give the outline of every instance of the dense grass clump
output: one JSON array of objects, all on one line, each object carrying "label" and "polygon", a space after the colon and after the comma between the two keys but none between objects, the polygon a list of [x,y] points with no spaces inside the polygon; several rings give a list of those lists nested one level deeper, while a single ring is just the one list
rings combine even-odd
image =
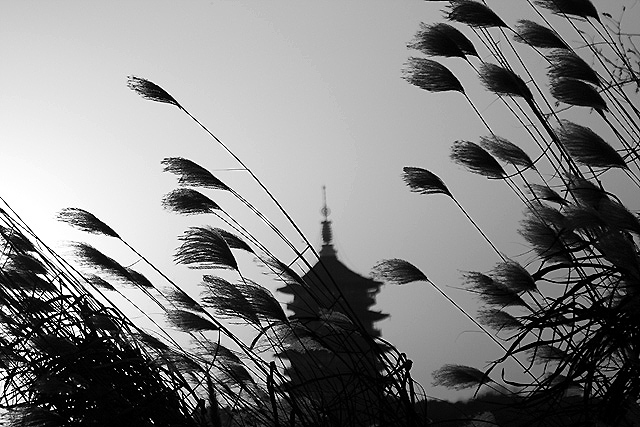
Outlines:
[{"label": "dense grass clump", "polygon": [[[479,142],[455,141],[450,159],[474,173],[505,183],[522,204],[525,214],[520,232],[531,250],[510,260],[480,231],[503,260],[488,273],[470,272],[464,276],[469,290],[478,294],[484,306],[477,321],[501,333],[490,337],[501,347],[503,355],[483,370],[450,364],[433,374],[437,384],[458,388],[487,386],[502,393],[515,395],[522,406],[544,406],[545,412],[536,419],[540,425],[554,425],[562,413],[563,424],[583,425],[602,422],[608,425],[627,425],[637,414],[640,392],[638,308],[640,222],[636,212],[624,205],[627,200],[636,208],[640,185],[638,146],[640,131],[640,113],[637,96],[640,80],[636,35],[625,32],[611,14],[598,12],[590,1],[521,1],[521,12],[532,15],[513,23],[503,21],[488,2],[451,0],[445,17],[451,24],[422,25],[410,47],[428,56],[448,57],[440,60],[410,57],[405,69],[406,80],[424,90],[437,91],[444,76],[457,84],[446,89],[462,93],[486,129]],[[511,120],[489,123],[465,92],[466,82],[460,82],[447,67],[455,61],[472,68],[482,85],[511,113]],[[412,191],[425,194],[443,193],[454,200],[453,191],[435,173],[414,166],[405,168],[404,178]],[[521,132],[517,145],[498,135],[502,130],[519,128]],[[407,271],[396,260],[385,273],[403,278]],[[521,370],[510,376],[503,366],[515,363]]]}]

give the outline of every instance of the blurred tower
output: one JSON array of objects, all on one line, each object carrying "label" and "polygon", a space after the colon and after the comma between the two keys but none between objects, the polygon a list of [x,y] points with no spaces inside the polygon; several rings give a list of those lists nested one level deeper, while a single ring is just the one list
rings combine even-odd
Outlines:
[{"label": "blurred tower", "polygon": [[[380,381],[378,358],[372,348],[372,340],[362,335],[363,330],[371,337],[380,337],[380,332],[374,324],[390,315],[370,309],[374,306],[382,283],[362,276],[351,270],[338,259],[333,243],[333,235],[329,218],[330,211],[326,202],[326,192],[323,186],[322,231],[323,244],[319,252],[319,259],[302,278],[302,284],[288,284],[278,289],[281,293],[294,296],[287,307],[294,314],[290,317],[301,325],[300,334],[308,339],[304,349],[288,350],[279,355],[290,361],[290,366],[286,372],[291,379],[290,385],[293,393],[305,393],[327,410],[327,425],[367,425],[373,413],[371,407],[382,394],[377,388]],[[350,321],[355,317],[357,322]]]}]

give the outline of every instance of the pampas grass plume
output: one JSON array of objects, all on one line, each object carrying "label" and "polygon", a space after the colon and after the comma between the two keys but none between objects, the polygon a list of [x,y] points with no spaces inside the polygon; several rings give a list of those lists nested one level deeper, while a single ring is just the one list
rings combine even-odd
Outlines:
[{"label": "pampas grass plume", "polygon": [[476,1],[468,0],[457,0],[450,3],[450,9],[447,18],[448,20],[460,22],[473,27],[483,28],[488,27],[507,27],[503,20],[485,4]]},{"label": "pampas grass plume", "polygon": [[551,80],[566,78],[585,81],[597,86],[601,86],[600,78],[590,65],[574,52],[566,49],[554,49],[547,57],[550,63],[547,73]]},{"label": "pampas grass plume", "polygon": [[161,87],[150,81],[136,76],[128,76],[127,86],[145,99],[163,103],[168,103],[182,109],[179,103]]},{"label": "pampas grass plume", "polygon": [[481,385],[491,381],[485,373],[475,368],[456,364],[447,364],[433,373],[434,380],[433,384],[437,386],[443,386],[457,390],[460,390]]},{"label": "pampas grass plume", "polygon": [[211,227],[205,226],[203,227],[191,227],[187,230],[178,238],[183,242],[174,255],[175,262],[179,264],[184,264],[195,269],[222,268],[237,270],[238,266],[229,246],[226,241],[220,233]]},{"label": "pampas grass plume", "polygon": [[593,108],[599,111],[608,111],[607,104],[599,93],[589,84],[582,81],[570,78],[559,78],[550,80],[550,94],[559,101],[570,105],[588,107]]},{"label": "pampas grass plume", "polygon": [[519,329],[523,326],[522,322],[510,314],[502,310],[493,308],[479,310],[478,316],[479,321],[483,324],[488,326],[498,331],[505,330],[515,330]]},{"label": "pampas grass plume", "polygon": [[418,50],[427,55],[433,56],[456,57],[464,58],[468,55],[474,56],[478,56],[476,51],[472,43],[466,36],[453,26],[445,23],[438,23],[427,25],[421,22],[421,28],[416,34],[413,41],[408,44],[409,48]]},{"label": "pampas grass plume", "polygon": [[212,322],[194,313],[184,310],[172,310],[167,312],[167,319],[175,326],[182,330],[187,331],[218,330],[219,328]]},{"label": "pampas grass plume", "polygon": [[515,29],[516,33],[514,37],[516,41],[528,44],[537,48],[566,48],[566,45],[559,35],[552,30],[537,23],[529,20],[519,20]]},{"label": "pampas grass plume", "polygon": [[165,195],[162,201],[162,206],[166,209],[185,215],[208,214],[221,209],[220,206],[208,197],[194,189],[186,188],[178,188]]},{"label": "pampas grass plume", "polygon": [[521,97],[529,101],[533,101],[533,96],[529,89],[521,78],[512,71],[494,64],[488,63],[484,63],[480,68],[479,74],[482,82],[487,89],[497,94],[517,97]]},{"label": "pampas grass plume", "polygon": [[460,82],[448,68],[437,62],[432,60],[423,58],[411,57],[405,65],[403,72],[403,78],[408,82],[424,90],[431,92],[455,91],[464,93],[464,90]]},{"label": "pampas grass plume", "polygon": [[428,281],[428,277],[412,264],[407,261],[400,259],[390,259],[381,261],[374,266],[372,273],[373,276],[383,281],[401,285],[417,281]]},{"label": "pampas grass plume", "polygon": [[559,204],[560,205],[566,205],[568,202],[559,194],[548,186],[539,184],[532,183],[529,187],[530,191],[534,197],[538,199]]},{"label": "pampas grass plume", "polygon": [[557,130],[559,140],[576,162],[593,167],[604,167],[627,168],[627,165],[623,158],[606,142],[598,135],[589,128],[566,120],[562,120],[561,125]]},{"label": "pampas grass plume", "polygon": [[507,163],[520,166],[527,168],[535,169],[535,165],[530,158],[521,148],[504,138],[494,135],[490,136],[485,136],[480,138],[480,145],[494,156]]},{"label": "pampas grass plume", "polygon": [[119,238],[119,235],[110,227],[89,212],[85,210],[77,208],[66,208],[57,213],[57,219],[83,231],[95,234],[100,234],[112,237]]},{"label": "pampas grass plume", "polygon": [[491,272],[492,278],[506,287],[518,293],[534,291],[536,290],[536,284],[533,278],[526,269],[516,262],[512,260],[508,260],[497,264]]},{"label": "pampas grass plume", "polygon": [[585,18],[591,17],[599,21],[599,18],[597,10],[590,0],[534,0],[534,3],[557,14],[573,15]]},{"label": "pampas grass plume", "polygon": [[499,179],[504,177],[506,173],[494,157],[478,145],[472,142],[459,140],[452,145],[450,157],[454,162],[463,166],[475,173],[494,179]]},{"label": "pampas grass plume", "polygon": [[521,297],[519,296],[517,291],[485,274],[477,272],[466,272],[463,277],[470,290],[477,293],[483,301],[487,304],[499,307],[518,306],[524,306],[525,304]]},{"label": "pampas grass plume", "polygon": [[161,162],[164,166],[164,171],[178,175],[179,183],[180,185],[201,187],[213,189],[230,190],[227,186],[207,170],[201,166],[190,160],[179,157],[169,157],[171,158],[166,158]]},{"label": "pampas grass plume", "polygon": [[423,194],[434,194],[441,193],[452,197],[451,193],[441,179],[430,171],[416,167],[403,167],[403,181],[410,187],[411,191]]}]

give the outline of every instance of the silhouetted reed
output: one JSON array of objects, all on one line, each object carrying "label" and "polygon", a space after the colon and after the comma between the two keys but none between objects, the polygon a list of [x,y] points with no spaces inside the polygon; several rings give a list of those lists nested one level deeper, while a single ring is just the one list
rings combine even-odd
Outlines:
[{"label": "silhouetted reed", "polygon": [[[420,397],[420,388],[411,380],[409,359],[384,340],[370,335],[329,273],[309,284],[300,275],[321,258],[271,193],[241,159],[160,86],[140,77],[129,77],[128,86],[145,99],[173,105],[193,119],[216,143],[221,145],[269,198],[305,244],[301,249],[256,206],[197,163],[179,156],[163,159],[164,171],[177,175],[179,188],[169,192],[162,200],[163,208],[184,215],[204,215],[217,224],[190,226],[179,236],[174,263],[205,272],[200,283],[181,284],[153,264],[119,233],[90,212],[77,208],[62,209],[57,218],[80,230],[119,242],[137,258],[135,270],[87,243],[72,244],[76,260],[88,272],[80,274],[54,253],[37,247],[37,236],[25,237],[15,219],[3,211],[7,222],[3,235],[11,250],[5,253],[5,288],[2,337],[6,342],[6,363],[1,366],[6,389],[4,406],[11,412],[14,425],[57,425],[94,424],[210,426],[235,425],[287,426],[322,425],[419,425],[415,403]],[[261,240],[212,198],[219,190],[232,195],[289,249],[284,261],[274,255]],[[265,283],[265,278],[286,283],[304,294],[317,316],[290,319]],[[267,273],[252,279],[246,268],[247,254]],[[298,377],[305,365],[311,366],[312,377]],[[132,411],[137,414],[124,421],[120,419]],[[113,417],[107,416],[107,407],[112,408]],[[191,291],[199,285],[199,296]],[[325,366],[327,354],[332,366]]]},{"label": "silhouetted reed", "polygon": [[[296,234],[291,236],[244,196],[192,160],[174,156],[163,161],[164,170],[177,176],[179,188],[169,192],[161,202],[166,209],[184,215],[204,215],[216,225],[192,226],[181,235],[175,263],[204,272],[198,296],[154,265],[121,235],[91,213],[74,207],[60,211],[59,219],[83,231],[117,241],[137,257],[135,270],[83,242],[73,245],[79,264],[94,271],[81,274],[45,245],[7,205],[0,208],[0,284],[0,368],[3,391],[0,402],[12,425],[307,426],[398,426],[427,424],[417,413],[415,402],[424,395],[411,377],[411,361],[388,342],[370,335],[331,276],[308,284],[301,276],[320,256],[266,186],[232,150],[162,87],[141,77],[129,77],[128,86],[145,99],[172,105],[195,121],[268,198]],[[411,191],[421,194],[443,194],[455,203],[501,259],[488,273],[466,272],[467,290],[477,294],[484,305],[477,318],[466,312],[415,265],[400,259],[383,260],[373,268],[376,278],[401,285],[426,281],[502,349],[503,355],[484,370],[449,364],[434,373],[435,383],[455,388],[483,387],[524,397],[527,404],[545,403],[544,425],[569,409],[577,426],[596,420],[624,424],[640,400],[640,379],[637,311],[640,274],[638,217],[613,192],[606,175],[614,168],[637,190],[640,186],[638,149],[640,111],[627,86],[640,80],[629,56],[639,54],[633,45],[626,45],[614,20],[607,27],[590,1],[532,0],[523,2],[545,21],[518,20],[512,28],[483,1],[451,0],[445,17],[452,23],[423,24],[409,47],[425,55],[461,60],[477,74],[479,82],[510,110],[524,134],[517,144],[495,134],[454,73],[440,61],[411,56],[404,68],[404,80],[429,92],[459,92],[489,131],[478,142],[455,140],[450,159],[479,175],[506,183],[527,212],[520,232],[531,248],[528,257],[507,257],[454,197],[454,192],[435,174],[420,167],[405,167],[402,176]],[[289,318],[264,281],[264,274],[254,278],[244,262],[249,255],[272,277],[305,294],[318,311],[310,318]],[[225,192],[286,245],[287,253],[277,256],[249,229],[213,199],[216,192]],[[541,56],[548,65],[546,84],[531,74],[524,49]],[[297,354],[312,368],[314,376],[294,385],[290,377],[302,373],[286,360]],[[564,119],[566,112],[580,108],[596,111],[589,127]],[[528,380],[510,378],[506,371],[496,374],[507,360],[515,363]],[[318,351],[328,353],[339,370],[324,369]],[[551,12],[566,22],[555,29],[544,17]],[[582,46],[567,43],[566,31],[583,38]],[[472,40],[456,27],[465,25],[476,37]],[[609,131],[611,143],[598,135]],[[586,27],[576,32],[575,19]]]},{"label": "silhouetted reed", "polygon": [[[3,419],[11,426],[113,425],[134,426],[154,424],[196,426],[184,384],[186,380],[184,373],[157,353],[156,349],[135,337],[141,330],[102,293],[116,288],[98,276],[84,277],[43,243],[6,204],[0,210],[2,258],[0,305],[0,368],[3,392],[0,398]],[[110,259],[92,252],[89,246],[82,246],[82,252],[105,270],[121,279],[138,283],[136,276]],[[115,232],[96,219],[75,217],[75,225],[90,232],[116,236]]]},{"label": "silhouetted reed", "polygon": [[[471,100],[466,98],[490,133],[479,145],[466,141],[453,142],[451,158],[473,172],[504,181],[523,204],[526,214],[520,232],[532,250],[516,261],[505,259],[488,273],[470,272],[465,274],[468,290],[478,294],[483,305],[477,320],[501,333],[490,337],[502,347],[503,355],[483,370],[449,364],[434,373],[435,383],[458,389],[488,385],[498,391],[523,396],[530,407],[545,402],[546,415],[538,418],[540,425],[552,425],[562,415],[574,425],[602,422],[608,425],[631,425],[640,401],[640,373],[637,362],[639,347],[637,323],[628,315],[637,302],[637,286],[640,279],[638,214],[624,206],[621,199],[634,198],[637,193],[614,195],[621,180],[607,179],[613,169],[621,170],[635,193],[640,189],[637,143],[640,132],[640,117],[636,98],[631,95],[627,85],[638,82],[638,68],[630,58],[637,58],[638,51],[630,36],[622,38],[619,24],[608,14],[600,15],[590,1],[531,0],[523,2],[543,23],[521,18],[513,28],[492,11],[490,2],[451,0],[445,16],[450,22],[467,25],[476,36],[477,59],[455,54],[455,43],[433,30],[446,24],[422,24],[410,47],[430,56],[463,57],[486,89],[495,94],[513,114],[514,121],[522,127],[522,146],[531,146],[539,152],[530,157],[518,146],[494,134]],[[425,194],[444,193],[454,200],[449,188],[430,171],[415,167],[405,168],[403,178],[413,192]],[[528,63],[527,48],[543,58],[548,64],[546,84],[531,73],[540,63]],[[512,378],[501,368],[506,361],[516,362],[527,380]],[[394,260],[385,271],[386,276],[405,275],[402,261]],[[433,93],[427,72],[418,80],[408,82]],[[578,108],[595,111],[588,125],[580,124]],[[564,21],[553,28],[544,15],[554,13]],[[464,85],[455,76],[446,76],[460,88]],[[577,35],[582,42],[572,45],[566,41]],[[481,231],[482,235],[500,255],[493,242]],[[420,58],[412,56],[410,64],[420,64]],[[565,118],[569,109],[576,123]],[[611,143],[599,135],[608,132]],[[436,284],[431,284],[452,301]],[[436,88],[442,77],[436,76]]]}]

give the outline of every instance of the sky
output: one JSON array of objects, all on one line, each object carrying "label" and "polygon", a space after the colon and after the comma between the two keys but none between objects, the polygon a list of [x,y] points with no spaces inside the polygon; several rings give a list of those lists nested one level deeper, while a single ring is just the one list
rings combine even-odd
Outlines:
[{"label": "sky", "polygon": [[[402,68],[412,52],[405,48],[422,22],[441,22],[443,3],[405,0],[327,0],[319,2],[283,0],[91,1],[2,1],[0,5],[0,194],[47,243],[64,253],[64,241],[85,238],[53,218],[64,207],[80,207],[95,214],[170,275],[183,278],[184,270],[170,265],[177,237],[192,222],[162,210],[160,199],[176,185],[175,178],[162,173],[161,159],[172,156],[187,157],[206,167],[285,228],[281,218],[238,165],[191,120],[173,106],[145,101],[126,87],[127,75],[141,76],[161,85],[237,154],[267,186],[317,249],[320,245],[322,186],[326,186],[338,258],[364,276],[381,259],[402,258],[410,261],[472,314],[477,307],[470,293],[459,289],[463,270],[488,271],[499,259],[451,201],[443,195],[422,196],[410,192],[401,179],[403,166],[419,166],[436,172],[489,236],[509,255],[527,252],[517,232],[522,207],[503,184],[472,175],[449,161],[449,146],[457,139],[475,140],[487,133],[462,96],[454,93],[429,94],[402,80]],[[433,397],[456,398],[469,395],[432,387],[431,372],[448,362],[479,366],[500,354],[493,344],[425,282],[396,287],[387,284],[378,296],[378,309],[392,316],[378,325],[384,336],[414,361],[413,375]],[[506,119],[498,104],[469,73],[465,85],[481,113],[497,122],[502,135],[517,134],[517,124]],[[508,23],[515,22],[513,1],[490,2]],[[254,225],[233,202],[222,199],[241,221]],[[297,245],[302,243],[289,229],[283,228]],[[279,245],[265,234],[266,244]],[[595,5],[613,7],[602,0]]]}]

